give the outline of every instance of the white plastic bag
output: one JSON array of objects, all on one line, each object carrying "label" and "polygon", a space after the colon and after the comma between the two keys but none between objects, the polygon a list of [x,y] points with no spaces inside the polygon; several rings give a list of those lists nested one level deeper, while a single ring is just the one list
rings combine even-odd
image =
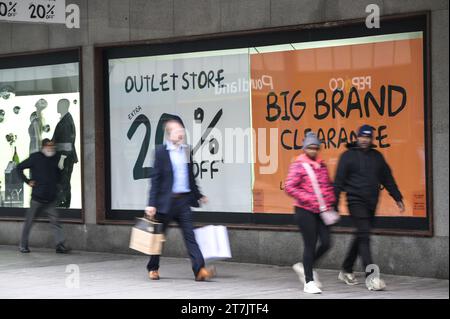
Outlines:
[{"label": "white plastic bag", "polygon": [[198,228],[194,230],[196,240],[203,255],[204,259],[209,261],[216,260],[231,258],[231,253],[227,229],[225,226],[220,226],[210,225],[204,227]]}]

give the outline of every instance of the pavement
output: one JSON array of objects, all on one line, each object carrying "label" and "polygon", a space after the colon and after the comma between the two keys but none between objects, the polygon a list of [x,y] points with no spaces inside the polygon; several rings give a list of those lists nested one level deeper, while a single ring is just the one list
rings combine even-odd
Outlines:
[{"label": "pavement", "polygon": [[388,275],[381,275],[388,285],[386,291],[372,292],[366,289],[362,272],[357,274],[360,284],[355,286],[348,286],[337,280],[337,270],[317,269],[323,287],[323,293],[319,295],[311,295],[303,293],[301,285],[296,274],[291,267],[242,263],[223,261],[211,263],[217,267],[217,277],[209,282],[195,282],[189,259],[162,257],[160,271],[161,281],[149,281],[145,266],[149,257],[142,255],[131,255],[78,251],[74,251],[67,255],[57,254],[53,250],[30,247],[31,253],[22,255],[16,247],[8,246],[0,246],[0,299],[178,299],[425,299],[449,299],[449,280]]}]

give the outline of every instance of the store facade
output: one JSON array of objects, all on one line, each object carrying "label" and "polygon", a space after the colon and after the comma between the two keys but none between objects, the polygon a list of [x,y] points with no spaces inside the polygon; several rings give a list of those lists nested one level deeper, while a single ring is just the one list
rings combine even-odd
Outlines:
[{"label": "store facade", "polygon": [[[368,29],[362,12],[356,17],[346,17],[344,13],[332,23],[327,20],[310,21],[306,19],[287,25],[270,24],[229,30],[223,26],[213,32],[192,30],[192,34],[176,34],[176,14],[172,16],[175,26],[172,35],[141,35],[142,39],[120,39],[123,26],[128,24],[129,36],[140,33],[131,27],[140,14],[130,14],[128,22],[114,19],[124,12],[118,3],[110,1],[107,18],[90,16],[78,31],[68,30],[48,34],[49,43],[73,32],[78,35],[71,45],[37,50],[14,50],[18,25],[0,23],[10,29],[11,47],[0,50],[1,168],[5,168],[0,209],[0,239],[2,244],[17,244],[22,218],[29,202],[30,190],[12,175],[12,167],[33,152],[42,138],[54,139],[69,156],[66,180],[70,182],[61,192],[58,206],[72,244],[77,249],[132,253],[128,247],[130,227],[136,217],[141,216],[146,203],[152,169],[151,156],[155,146],[163,143],[163,122],[175,117],[185,125],[193,149],[195,173],[200,186],[211,202],[193,213],[196,224],[223,224],[228,226],[235,261],[290,264],[300,257],[302,241],[292,218],[292,200],[284,194],[283,183],[290,163],[301,151],[301,142],[305,133],[312,129],[323,142],[322,151],[333,178],[338,159],[347,142],[354,141],[356,128],[364,123],[374,126],[376,146],[389,162],[405,199],[406,211],[401,215],[386,191],[382,189],[373,245],[375,257],[385,272],[448,278],[448,199],[443,196],[443,188],[448,188],[448,158],[438,145],[448,145],[448,121],[440,117],[449,99],[438,89],[448,78],[435,63],[448,61],[448,46],[438,53],[442,43],[435,44],[436,33],[443,32],[436,24],[449,7],[444,5],[401,14],[395,10],[382,16],[380,28]],[[343,200],[342,221],[334,230],[334,250],[322,261],[322,267],[338,268],[352,230]],[[166,250],[168,255],[183,256],[185,250],[176,229],[170,232]],[[44,231],[34,237],[39,245],[48,246],[52,242]],[[80,2],[82,16],[85,3],[90,14],[104,5]],[[426,269],[424,256],[433,256],[434,267]],[[221,14],[226,14],[230,8],[221,6]],[[44,230],[47,223],[40,223],[36,228]],[[92,25],[107,23],[94,31]],[[276,12],[274,5],[263,10]],[[205,15],[213,15],[214,9],[209,8]],[[248,10],[237,5],[236,10]]]}]

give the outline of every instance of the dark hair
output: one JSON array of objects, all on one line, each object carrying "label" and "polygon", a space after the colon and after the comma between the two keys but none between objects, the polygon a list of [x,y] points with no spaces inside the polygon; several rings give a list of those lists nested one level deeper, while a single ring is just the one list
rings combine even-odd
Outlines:
[{"label": "dark hair", "polygon": [[51,143],[53,143],[53,141],[47,138],[44,138],[42,141],[42,147],[44,147]]}]

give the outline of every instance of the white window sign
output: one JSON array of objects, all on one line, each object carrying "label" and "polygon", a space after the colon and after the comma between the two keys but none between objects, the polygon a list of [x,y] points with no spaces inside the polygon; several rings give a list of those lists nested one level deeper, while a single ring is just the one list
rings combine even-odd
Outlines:
[{"label": "white window sign", "polygon": [[65,0],[0,0],[0,20],[20,22],[30,22],[53,23],[59,23],[66,24],[66,7]]}]

